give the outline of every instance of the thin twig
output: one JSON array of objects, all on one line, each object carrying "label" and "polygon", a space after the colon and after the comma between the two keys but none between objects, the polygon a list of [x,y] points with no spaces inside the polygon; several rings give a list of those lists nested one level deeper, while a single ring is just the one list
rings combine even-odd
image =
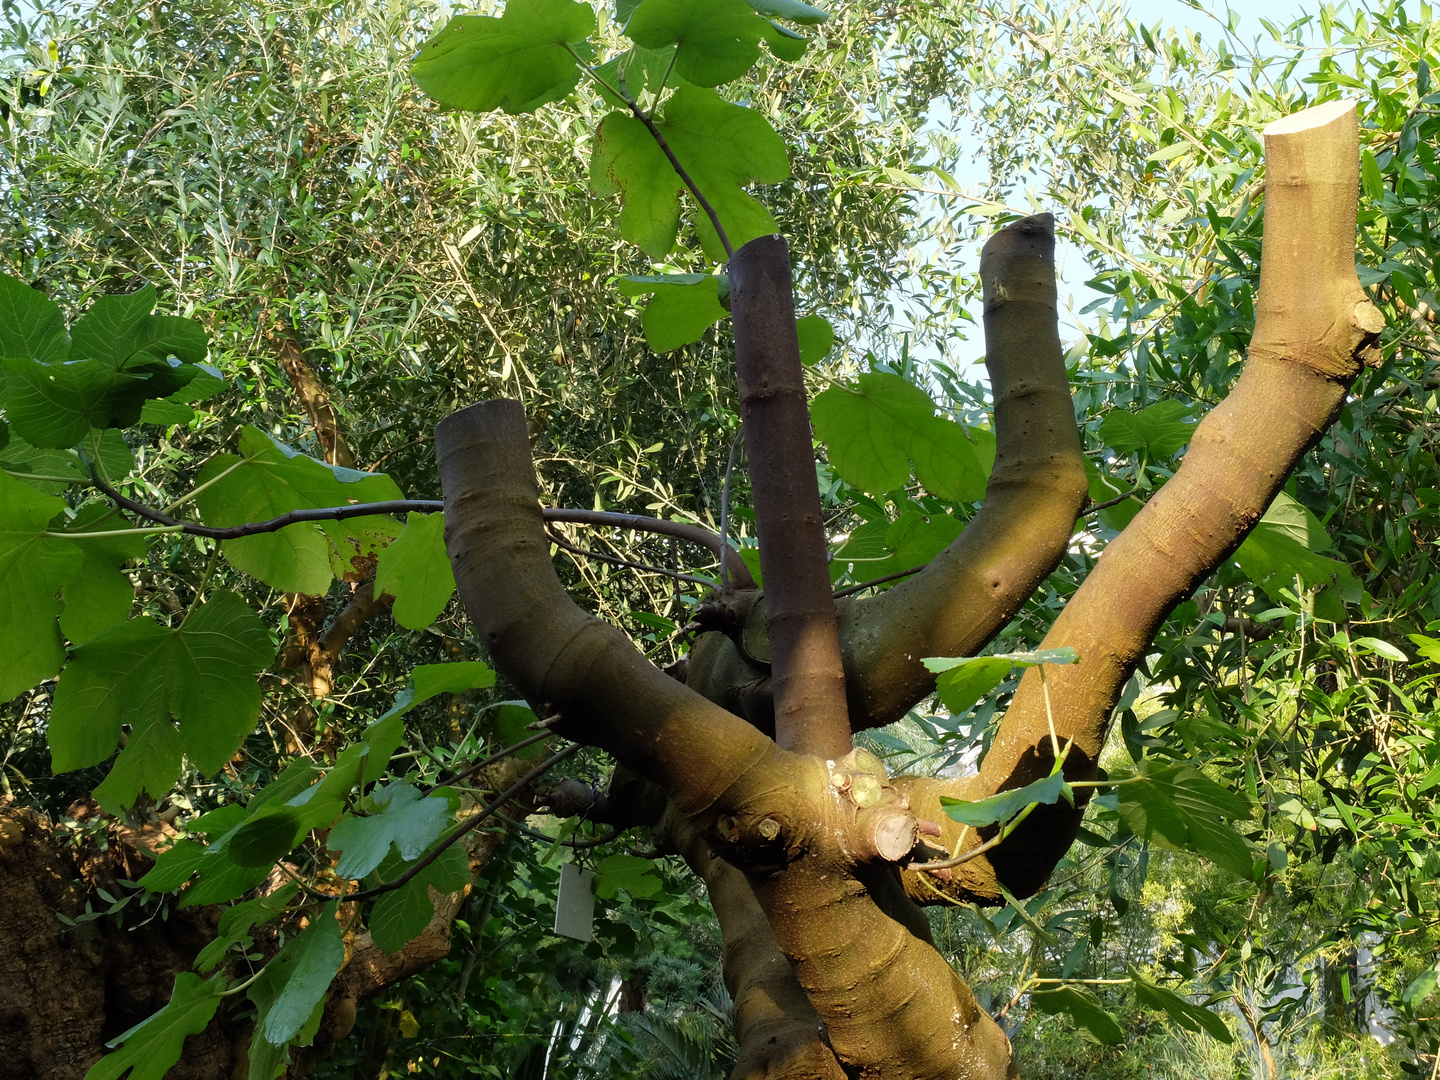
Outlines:
[{"label": "thin twig", "polygon": [[568,552],[626,568],[654,573],[713,589],[719,588],[718,582],[711,579],[632,561],[572,545],[555,534],[547,532],[548,539],[558,547]]},{"label": "thin twig", "polygon": [[1085,517],[1089,516],[1107,508],[1114,506],[1130,498],[1135,495],[1138,488],[1132,488],[1131,490],[1106,501],[1097,504],[1093,504],[1082,512],[1080,516]]},{"label": "thin twig", "polygon": [[393,880],[369,889],[364,889],[348,895],[326,896],[326,899],[342,899],[348,901],[368,899],[399,888],[408,882],[437,859],[441,853],[488,817],[497,812],[499,808],[550,768],[576,753],[582,746],[576,742],[552,755],[518,780],[478,812],[460,823],[430,851]]},{"label": "thin twig", "polygon": [[472,776],[485,767],[518,751],[552,736],[551,732],[547,730],[506,747],[467,767],[452,777],[439,781],[427,789],[427,793],[438,787],[456,783]]},{"label": "thin twig", "polygon": [[[273,532],[295,523],[345,520],[357,517],[411,512],[432,513],[444,511],[441,500],[395,500],[334,507],[295,510],[268,520],[227,527],[215,527],[179,520],[162,511],[130,499],[99,477],[92,477],[92,483],[119,506],[142,518],[167,527],[180,529],[184,534],[222,540]],[[608,526],[681,538],[706,548],[728,563],[733,577],[753,586],[743,562],[736,553],[728,560],[724,560],[725,547],[716,534],[700,525],[619,512],[545,507],[541,512],[546,521]]]},{"label": "thin twig", "polygon": [[161,511],[144,505],[126,497],[99,477],[92,475],[92,484],[123,508],[142,518],[170,527],[179,527],[183,533],[219,540],[226,540],[273,532],[292,524],[306,522],[337,521],[356,517],[411,512],[436,513],[444,508],[440,500],[395,500],[334,507],[295,510],[263,522],[252,522],[230,527],[213,527],[179,520]]},{"label": "thin twig", "polygon": [[584,850],[600,846],[616,839],[623,830],[615,826],[605,835],[587,840],[560,839],[530,828],[500,811],[495,815],[505,821],[523,834],[536,839],[578,850]]},{"label": "thin twig", "polygon": [[929,564],[917,566],[860,583],[835,592],[833,595],[835,600],[887,582],[911,576],[924,570]]}]

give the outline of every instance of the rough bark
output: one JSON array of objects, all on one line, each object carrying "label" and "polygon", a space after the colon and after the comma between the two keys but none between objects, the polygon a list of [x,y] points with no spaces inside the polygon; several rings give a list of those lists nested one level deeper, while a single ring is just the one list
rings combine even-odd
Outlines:
[{"label": "rough bark", "polygon": [[821,1035],[820,1021],[796,979],[788,959],[779,950],[765,914],[744,874],[719,857],[672,803],[654,830],[663,849],[679,853],[705,883],[724,938],[723,977],[733,1002],[733,1029],[740,1050],[729,1080],[845,1080],[845,1073]]},{"label": "rough bark", "polygon": [[[1045,637],[1042,648],[1073,647],[1081,662],[1047,671],[1051,706],[1060,740],[1075,740],[1064,770],[1071,780],[1092,779],[1116,700],[1165,618],[1240,545],[1298,463],[1338,415],[1350,386],[1365,364],[1378,362],[1377,336],[1384,322],[1358,283],[1354,263],[1358,161],[1358,129],[1354,102],[1333,102],[1278,121],[1266,128],[1266,199],[1257,321],[1244,372],[1231,393],[1200,424],[1177,473],[1108,547]],[[950,788],[927,781],[908,786],[918,813],[944,821],[933,796],[944,793],[971,799],[1031,782],[1049,772],[1054,762],[1039,669],[1024,676],[977,778]],[[963,895],[998,902],[997,877],[1017,896],[1036,891],[1072,843],[1085,803],[1040,808],[1005,843],[968,865]],[[921,900],[934,892],[911,878],[910,895]],[[954,843],[960,828],[952,825],[941,842]]]},{"label": "rough bark", "polygon": [[850,729],[835,607],[826,556],[827,544],[815,471],[808,403],[795,320],[788,246],[780,235],[755,238],[735,253],[729,264],[737,378],[759,545],[777,742],[786,749],[835,759],[850,750]]},{"label": "rough bark", "polygon": [[[0,984],[0,1076],[39,1080],[79,1080],[105,1052],[104,1044],[166,1005],[177,974],[191,969],[197,953],[214,938],[222,907],[175,908],[165,918],[144,922],[127,908],[123,924],[106,917],[70,928],[56,914],[76,919],[85,913],[87,899],[97,911],[109,905],[96,891],[97,887],[120,895],[117,879],[138,880],[153,864],[149,853],[176,835],[169,826],[158,821],[137,829],[104,820],[98,805],[78,804],[69,811],[82,829],[104,828],[78,843],[34,810],[0,806],[0,955],[5,962]],[[394,954],[379,949],[363,929],[347,936],[347,960],[328,993],[326,1009],[313,1046],[296,1048],[287,1077],[301,1077],[353,1028],[358,1003],[439,960],[449,953],[451,928],[467,889],[443,897],[432,892],[436,912],[426,930]],[[206,1031],[187,1037],[181,1060],[166,1073],[166,1080],[225,1080],[246,1074],[251,1027],[242,998],[227,1003]],[[476,874],[505,837],[497,830],[476,835],[467,851]]]},{"label": "rough bark", "polygon": [[327,463],[353,469],[357,461],[346,441],[328,393],[319,377],[305,359],[304,350],[291,329],[276,319],[266,334],[321,444],[323,458]]}]

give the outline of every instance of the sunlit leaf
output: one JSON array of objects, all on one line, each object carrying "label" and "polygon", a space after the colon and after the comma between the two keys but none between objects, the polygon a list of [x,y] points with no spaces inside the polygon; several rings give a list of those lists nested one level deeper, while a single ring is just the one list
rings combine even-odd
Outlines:
[{"label": "sunlit leaf", "polygon": [[501,16],[457,15],[419,50],[411,70],[420,89],[442,105],[458,109],[483,112],[500,109],[513,114],[529,112],[568,93],[581,77],[572,48],[582,56],[589,56],[588,37],[596,31],[596,15],[589,5],[568,0],[509,0]]}]

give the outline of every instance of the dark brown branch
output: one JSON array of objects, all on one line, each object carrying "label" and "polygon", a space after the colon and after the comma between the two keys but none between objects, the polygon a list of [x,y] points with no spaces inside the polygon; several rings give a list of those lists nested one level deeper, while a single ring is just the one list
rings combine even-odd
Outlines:
[{"label": "dark brown branch", "polygon": [[1092,504],[1081,512],[1081,517],[1087,517],[1123,502],[1135,495],[1138,488],[1132,488],[1131,490],[1099,503]]},{"label": "dark brown branch", "polygon": [[[357,517],[413,512],[432,513],[444,510],[441,500],[398,500],[333,507],[295,510],[268,520],[229,527],[214,527],[183,521],[127,497],[97,476],[92,476],[92,484],[124,509],[142,518],[167,527],[179,527],[183,533],[218,540],[225,540],[273,532],[296,523],[346,520]],[[699,525],[619,512],[558,508],[542,508],[545,521],[613,527],[680,538],[706,548],[722,558],[735,587],[743,589],[755,587],[745,562],[734,549],[722,543],[716,534]],[[703,584],[714,584],[706,580],[698,580]]]},{"label": "dark brown branch", "polygon": [[737,376],[765,594],[777,742],[787,749],[834,759],[850,750],[850,732],[835,606],[827,563],[827,546],[816,475],[813,442],[795,320],[788,246],[782,236],[770,235],[751,240],[734,255],[729,267]]},{"label": "dark brown branch", "polygon": [[714,554],[728,573],[731,584],[738,589],[750,589],[756,587],[747,566],[736,550],[715,533],[697,524],[681,522],[616,512],[560,508],[544,508],[542,512],[547,522],[575,523],[597,526],[611,526],[679,538],[706,548]]}]

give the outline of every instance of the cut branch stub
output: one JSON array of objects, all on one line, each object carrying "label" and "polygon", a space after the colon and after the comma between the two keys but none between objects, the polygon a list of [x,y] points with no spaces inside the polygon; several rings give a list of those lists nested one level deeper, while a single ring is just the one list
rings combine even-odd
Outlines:
[{"label": "cut branch stub", "polygon": [[[1305,453],[1337,416],[1362,365],[1374,361],[1382,319],[1360,288],[1354,262],[1358,177],[1358,127],[1354,102],[1331,102],[1279,121],[1265,130],[1267,184],[1257,324],[1243,374],[1233,390],[1197,427],[1181,467],[1107,549],[1046,636],[1041,648],[1073,647],[1083,661],[1047,673],[1051,707],[1060,741],[1075,740],[1064,769],[1069,780],[1090,779],[1120,692],[1167,616],[1240,545]],[[1054,764],[1045,698],[1038,668],[1026,673],[967,799],[1025,785],[1047,774]],[[1018,896],[1038,889],[1072,842],[1083,809],[1059,805],[1041,807],[988,857],[991,872]],[[917,812],[939,818],[938,808],[917,804]]]},{"label": "cut branch stub", "polygon": [[777,742],[786,749],[836,759],[850,750],[850,729],[834,602],[826,557],[826,546],[805,387],[796,328],[788,247],[782,236],[770,235],[751,241],[734,254],[729,271],[738,383],[765,589]]}]

